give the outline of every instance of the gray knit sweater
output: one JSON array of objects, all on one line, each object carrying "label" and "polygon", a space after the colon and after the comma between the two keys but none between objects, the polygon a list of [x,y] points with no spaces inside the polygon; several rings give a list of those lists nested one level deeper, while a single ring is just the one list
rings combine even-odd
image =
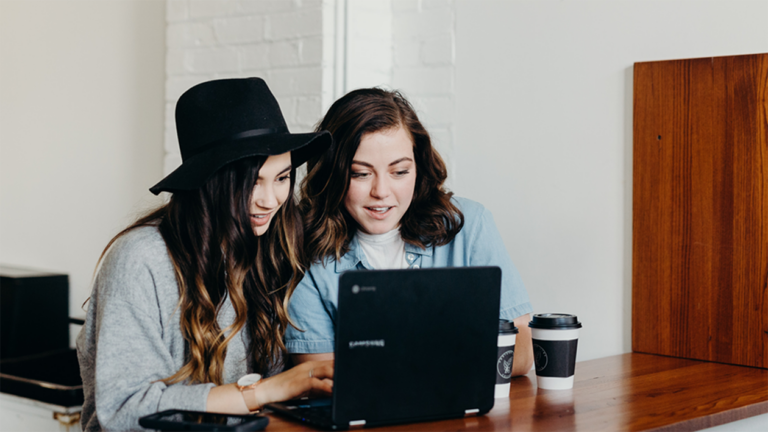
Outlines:
[{"label": "gray knit sweater", "polygon": [[[208,393],[214,385],[181,383],[168,386],[159,380],[175,374],[185,364],[185,344],[180,328],[178,287],[165,243],[156,227],[142,227],[131,231],[117,240],[105,257],[95,280],[88,307],[86,321],[76,341],[85,398],[81,419],[83,431],[139,429],[138,419],[143,416],[171,408],[199,411],[205,411]],[[252,365],[246,361],[247,333],[243,331],[228,344],[223,381],[230,384],[251,370]],[[234,321],[234,311],[228,298],[217,318],[221,329]]]}]

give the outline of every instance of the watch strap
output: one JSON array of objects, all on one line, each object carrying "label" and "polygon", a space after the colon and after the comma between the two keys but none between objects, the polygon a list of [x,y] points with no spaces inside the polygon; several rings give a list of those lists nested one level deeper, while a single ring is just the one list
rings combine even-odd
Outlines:
[{"label": "watch strap", "polygon": [[251,412],[257,411],[261,408],[256,397],[256,385],[252,385],[241,389],[241,393],[247,408]]}]

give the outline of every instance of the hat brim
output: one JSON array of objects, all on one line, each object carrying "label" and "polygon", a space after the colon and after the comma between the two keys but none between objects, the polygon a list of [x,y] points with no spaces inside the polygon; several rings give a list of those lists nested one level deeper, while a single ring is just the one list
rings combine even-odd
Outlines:
[{"label": "hat brim", "polygon": [[292,164],[295,169],[313,156],[324,152],[332,143],[332,137],[329,131],[322,131],[317,133],[305,133],[301,134],[279,133],[252,137],[224,143],[187,159],[179,167],[150,189],[152,193],[156,195],[163,191],[170,192],[185,190],[194,190],[204,185],[213,175],[217,171],[228,164],[247,157],[279,155],[291,151]]}]

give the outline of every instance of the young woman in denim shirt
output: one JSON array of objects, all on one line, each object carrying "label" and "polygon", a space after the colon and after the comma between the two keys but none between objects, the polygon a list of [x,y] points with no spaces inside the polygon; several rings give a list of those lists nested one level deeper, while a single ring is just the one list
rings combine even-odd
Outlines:
[{"label": "young woman in denim shirt", "polygon": [[454,196],[443,187],[447,174],[445,165],[409,102],[397,92],[373,88],[353,91],[334,103],[318,127],[332,133],[335,142],[330,151],[308,161],[307,175],[301,185],[302,199],[300,206],[304,219],[306,253],[313,264],[297,287],[289,304],[289,316],[301,331],[291,327],[286,331],[286,346],[296,363],[312,360],[333,359],[334,325],[337,307],[339,275],[346,270],[363,269],[453,267],[466,266],[499,266],[502,270],[502,282],[500,318],[514,321],[520,332],[517,338],[513,375],[526,374],[533,363],[530,331],[527,325],[532,308],[522,281],[507,252],[490,212],[477,202]]}]

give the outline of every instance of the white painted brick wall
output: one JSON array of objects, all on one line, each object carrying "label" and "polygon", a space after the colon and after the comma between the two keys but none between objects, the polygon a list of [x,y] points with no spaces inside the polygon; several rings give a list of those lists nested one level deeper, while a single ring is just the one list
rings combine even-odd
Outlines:
[{"label": "white painted brick wall", "polygon": [[[409,38],[416,37],[422,39],[453,30],[454,18],[454,9],[452,0],[435,4],[428,8],[424,6],[426,2],[415,0],[396,0],[396,3],[403,2],[415,2],[418,6],[414,9],[395,12],[393,29],[393,33],[396,37],[403,38]],[[420,7],[417,4],[422,3]]]},{"label": "white painted brick wall", "polygon": [[449,172],[455,172],[453,139],[455,58],[455,5],[453,0],[346,0],[346,42],[345,87],[343,93],[362,87],[381,86],[400,90],[413,104],[420,118],[432,136],[435,145],[448,164]]},{"label": "white painted brick wall", "polygon": [[332,15],[326,11],[335,8],[336,0],[166,0],[167,35],[166,76],[166,93],[165,174],[169,173],[181,163],[175,128],[174,109],[179,96],[195,84],[215,78],[260,76],[264,78],[279,102],[289,128],[293,132],[306,132],[311,130],[323,114],[323,101],[328,98],[327,82],[333,84],[333,45],[326,46],[323,39],[334,35]]},{"label": "white painted brick wall", "polygon": [[304,38],[299,46],[299,64],[304,65],[313,65],[322,64],[324,51],[323,44],[323,36],[322,36]]},{"label": "white painted brick wall", "polygon": [[454,63],[454,37],[453,33],[446,33],[429,38],[423,41],[421,48],[423,54],[422,59],[425,65],[433,66],[440,65],[447,65],[452,67]]},{"label": "white painted brick wall", "polygon": [[311,130],[334,100],[352,89],[377,85],[401,90],[414,105],[421,119],[432,135],[435,144],[453,172],[454,68],[454,38],[455,6],[453,0],[167,0],[166,115],[166,174],[176,168],[180,162],[173,115],[176,101],[181,94],[195,84],[214,78],[256,76],[264,77],[279,102],[292,132],[303,132]]},{"label": "white painted brick wall", "polygon": [[417,0],[394,0],[392,5],[394,13],[409,11],[415,11],[420,10],[421,6],[420,2]]},{"label": "white painted brick wall", "polygon": [[265,35],[265,17],[259,16],[245,16],[243,17],[231,17],[215,19],[213,23],[214,32],[217,42],[224,45],[229,44],[235,44],[255,42],[259,42],[263,40]]},{"label": "white painted brick wall", "polygon": [[354,89],[377,86],[390,86],[392,75],[392,17],[393,3],[398,0],[369,0],[363,1],[347,0],[346,7],[346,61],[345,70],[346,76],[345,93]]},{"label": "white painted brick wall", "polygon": [[393,75],[393,85],[397,88],[402,89],[415,96],[431,96],[444,95],[453,90],[453,85],[454,71],[452,65],[431,67],[423,63],[413,67],[395,67]]},{"label": "white painted brick wall", "polygon": [[320,9],[314,10],[300,10],[277,14],[272,14],[268,16],[267,27],[267,39],[276,40],[291,38],[300,38],[306,36],[322,35],[322,16],[318,15]]},{"label": "white painted brick wall", "polygon": [[422,122],[430,133],[434,144],[447,163],[449,172],[448,187],[455,173],[454,146],[454,130],[453,126],[455,109],[454,82],[455,78],[455,5],[453,0],[393,0],[393,50],[392,87],[398,89],[412,102]]},{"label": "white painted brick wall", "polygon": [[188,0],[189,4],[189,16],[192,18],[208,18],[218,16],[234,15],[239,11],[241,1],[234,0]]}]

